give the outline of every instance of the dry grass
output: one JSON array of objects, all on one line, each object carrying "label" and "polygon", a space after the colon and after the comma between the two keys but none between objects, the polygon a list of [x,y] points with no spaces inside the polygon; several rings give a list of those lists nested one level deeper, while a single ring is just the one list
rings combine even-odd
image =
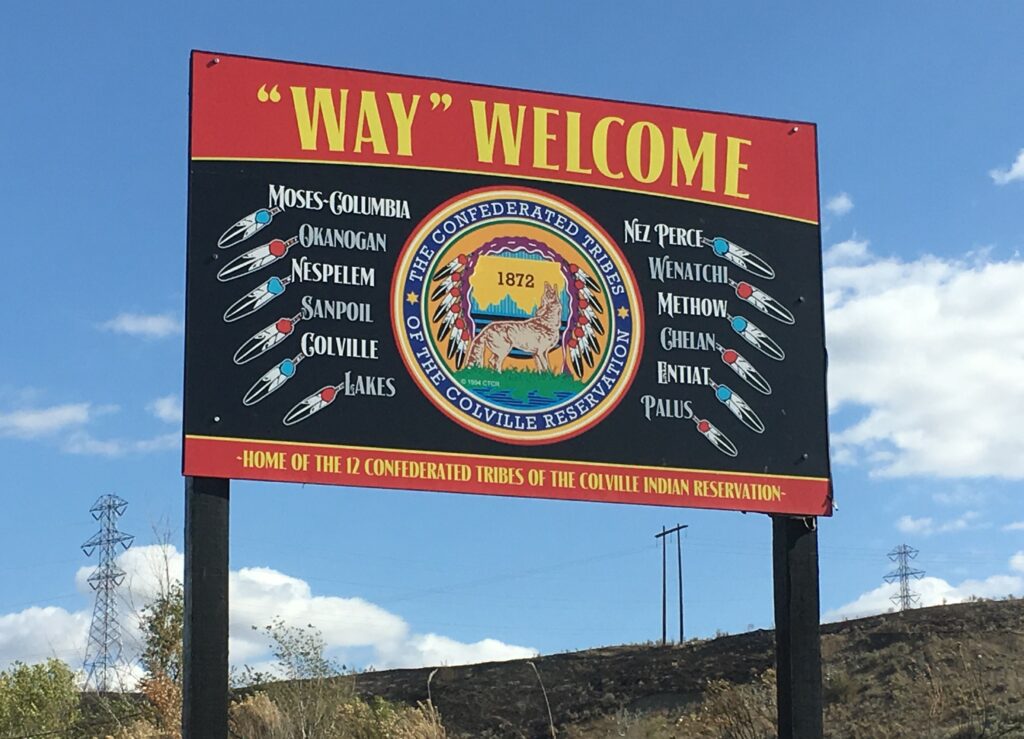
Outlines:
[{"label": "dry grass", "polygon": [[[1000,628],[959,629],[947,623],[944,634],[929,628],[922,629],[896,617],[871,628],[857,628],[826,635],[823,640],[825,717],[825,736],[840,739],[981,739],[987,737],[1024,737],[1024,670],[1019,669],[1019,655],[1024,649],[1024,632],[1011,619]],[[627,706],[614,714],[572,726],[568,736],[592,739],[615,737],[662,739],[762,739],[775,736],[775,684],[771,669],[750,682],[709,681],[695,707],[688,710],[631,711]]]},{"label": "dry grass", "polygon": [[[771,632],[756,632],[676,647],[617,647],[508,663],[363,674],[327,680],[296,680],[265,685],[233,706],[234,736],[246,739],[436,739],[558,736],[568,739],[764,739],[774,736],[775,694]],[[835,739],[981,739],[985,737],[1024,737],[1024,672],[1018,665],[1024,649],[1024,602],[967,604],[826,626],[822,641],[826,736]],[[138,725],[116,739],[153,739],[165,736]],[[297,724],[318,715],[325,719],[316,730],[303,732]]]},{"label": "dry grass", "polygon": [[265,693],[258,692],[233,703],[230,710],[230,735],[246,739],[290,739],[294,734],[294,728],[291,722]]},{"label": "dry grass", "polygon": [[[239,739],[447,739],[448,735],[442,723],[439,712],[429,701],[420,703],[414,707],[393,705],[379,700],[368,702],[353,697],[332,707],[330,724],[304,733],[302,717],[291,716],[276,705],[266,692],[256,692],[232,703],[230,715],[230,735]],[[103,739],[173,739],[176,735],[165,731],[144,720],[138,720],[114,734],[108,735]]]},{"label": "dry grass", "polygon": [[579,731],[570,729],[567,737],[623,737],[627,739],[767,739],[775,737],[775,671],[770,669],[748,684],[736,684],[723,680],[711,680],[707,684],[703,699],[695,709],[681,714],[671,711],[645,713],[622,710]]},{"label": "dry grass", "polygon": [[368,703],[360,700],[353,700],[343,706],[340,724],[341,730],[336,739],[446,739],[447,735],[436,708],[428,702],[419,704],[415,707],[397,706],[377,701]]}]

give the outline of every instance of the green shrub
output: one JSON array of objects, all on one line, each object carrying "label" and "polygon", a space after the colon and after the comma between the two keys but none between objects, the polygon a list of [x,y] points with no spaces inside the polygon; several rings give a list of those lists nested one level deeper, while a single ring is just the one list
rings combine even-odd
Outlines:
[{"label": "green shrub", "polygon": [[51,659],[44,663],[28,665],[16,662],[11,668],[0,673],[0,735],[9,736],[49,732],[60,735],[69,731],[78,718],[79,696],[74,674],[68,666],[59,660]]}]

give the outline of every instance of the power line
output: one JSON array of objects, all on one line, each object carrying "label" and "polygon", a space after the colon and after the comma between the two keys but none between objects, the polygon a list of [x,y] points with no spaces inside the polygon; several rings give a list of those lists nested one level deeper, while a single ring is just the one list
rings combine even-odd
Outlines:
[{"label": "power line", "polygon": [[[389,603],[393,603],[433,595],[442,595],[456,589],[472,588],[515,579],[525,579],[533,576],[609,559],[620,558],[649,551],[646,547],[612,552],[608,552],[584,558],[553,563],[548,565],[517,571],[502,573],[477,579],[449,584],[420,590],[401,593],[391,597],[380,596]],[[336,582],[326,578],[308,578],[323,582]]]},{"label": "power line", "polygon": [[135,537],[117,530],[117,521],[124,513],[127,503],[115,495],[108,494],[100,497],[90,510],[94,519],[100,523],[101,529],[80,547],[87,557],[92,557],[94,553],[99,552],[99,564],[87,580],[96,594],[93,614],[84,664],[86,675],[85,687],[106,693],[110,687],[110,671],[120,661],[122,648],[121,631],[117,616],[115,594],[125,577],[125,572],[116,565],[116,556],[119,549],[127,551]]},{"label": "power line", "polygon": [[896,570],[884,576],[885,581],[890,584],[899,582],[899,589],[897,593],[890,597],[890,601],[902,611],[920,605],[920,598],[918,593],[911,591],[910,586],[911,579],[920,580],[924,575],[925,571],[912,568],[910,562],[918,557],[919,551],[902,543],[887,554],[891,561],[895,562],[897,566]]}]

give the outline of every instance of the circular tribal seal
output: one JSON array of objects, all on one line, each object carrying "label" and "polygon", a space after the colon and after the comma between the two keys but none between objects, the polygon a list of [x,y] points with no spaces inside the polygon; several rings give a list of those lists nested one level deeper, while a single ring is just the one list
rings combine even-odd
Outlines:
[{"label": "circular tribal seal", "polygon": [[633,380],[643,346],[642,308],[633,274],[616,244],[591,218],[568,203],[537,190],[498,187],[465,193],[439,207],[414,229],[400,256],[392,286],[392,321],[398,349],[412,377],[432,403],[459,424],[486,438],[520,444],[550,443],[578,435],[604,418],[619,402]]}]

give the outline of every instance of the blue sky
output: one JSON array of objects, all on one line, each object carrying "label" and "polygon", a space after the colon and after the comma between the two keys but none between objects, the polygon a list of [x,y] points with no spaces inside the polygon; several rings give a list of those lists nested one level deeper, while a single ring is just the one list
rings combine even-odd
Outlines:
[{"label": "blue sky", "polygon": [[[644,102],[815,121],[819,130],[837,516],[821,523],[822,611],[831,618],[885,608],[886,551],[903,541],[919,548],[926,602],[1024,592],[1024,441],[1016,425],[1024,414],[1024,331],[1021,327],[1024,231],[1024,85],[1019,44],[1024,8],[1014,2],[987,2],[984,10],[953,2],[805,6],[753,3],[353,3],[180,3],[158,8],[120,2],[97,6],[38,2],[7,8],[0,54],[6,105],[0,123],[0,193],[4,201],[6,358],[0,377],[0,461],[4,514],[0,521],[0,662],[57,656],[78,661],[90,606],[78,569],[88,564],[77,548],[94,531],[87,508],[102,493],[115,492],[131,503],[122,526],[150,546],[166,530],[179,558],[183,513],[178,441],[182,353],[189,49],[195,48]],[[236,482],[233,489],[231,558],[236,574],[235,661],[257,662],[266,655],[241,630],[276,614],[317,623],[338,655],[354,664],[407,664],[517,655],[654,639],[660,634],[660,553],[652,536],[663,525],[685,524],[687,627],[691,636],[772,626],[770,521],[761,515]],[[125,567],[145,581],[141,549]]]}]

